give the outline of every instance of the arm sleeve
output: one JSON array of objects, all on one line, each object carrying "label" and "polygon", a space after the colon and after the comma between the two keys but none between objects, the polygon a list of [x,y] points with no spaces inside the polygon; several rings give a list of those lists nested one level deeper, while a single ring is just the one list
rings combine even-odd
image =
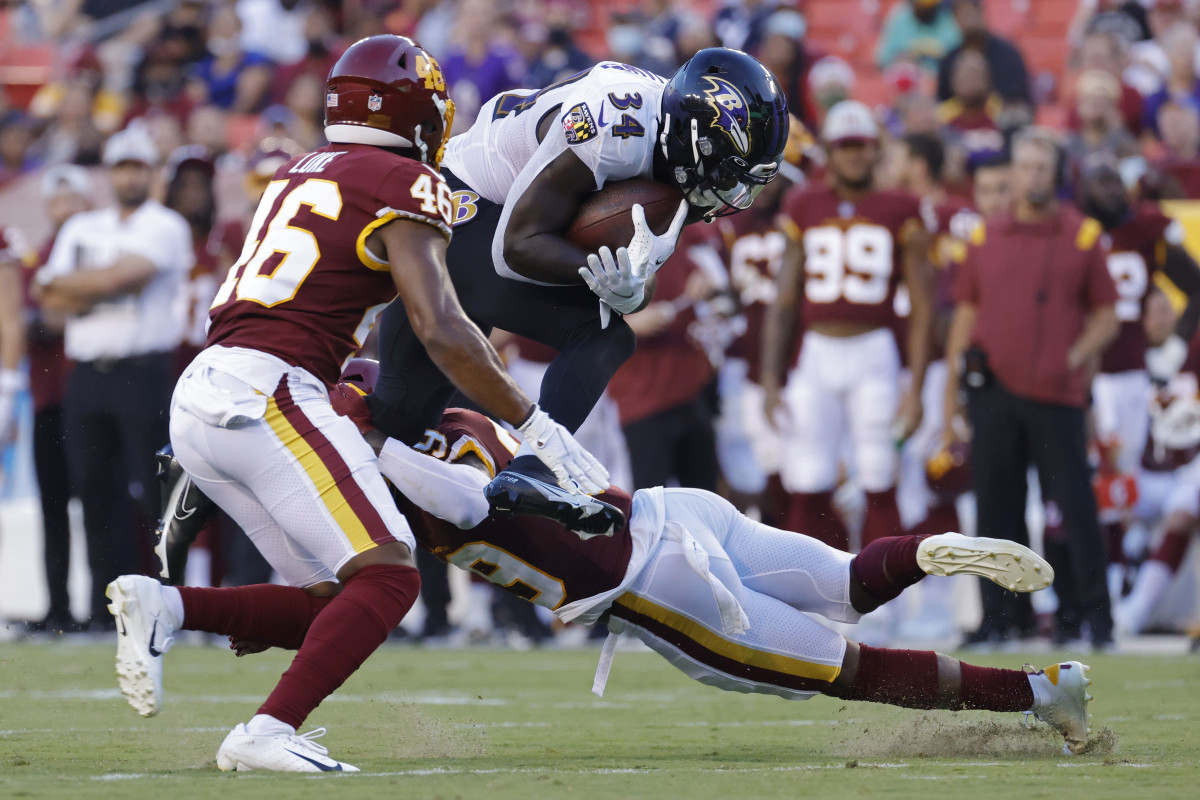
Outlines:
[{"label": "arm sleeve", "polygon": [[398,491],[423,510],[462,529],[472,529],[488,517],[489,509],[483,490],[490,478],[485,472],[466,464],[447,463],[433,456],[417,452],[397,440],[389,439],[378,456],[378,465],[381,472],[395,486]]}]

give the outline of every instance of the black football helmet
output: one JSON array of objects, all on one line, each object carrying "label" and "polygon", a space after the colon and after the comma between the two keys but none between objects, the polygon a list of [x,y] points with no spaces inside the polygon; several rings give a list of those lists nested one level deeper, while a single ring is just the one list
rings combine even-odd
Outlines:
[{"label": "black football helmet", "polygon": [[775,76],[754,58],[743,52],[725,48],[708,48],[698,52],[672,76],[662,96],[657,173],[662,181],[678,186],[691,205],[711,209],[706,216],[719,216],[745,209],[777,172],[788,137],[789,117],[784,92]]}]

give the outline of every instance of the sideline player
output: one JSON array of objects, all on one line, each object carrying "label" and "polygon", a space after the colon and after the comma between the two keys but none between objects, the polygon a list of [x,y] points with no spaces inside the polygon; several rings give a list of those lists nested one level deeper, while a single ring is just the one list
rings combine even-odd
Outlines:
[{"label": "sideline player", "polygon": [[[1088,734],[1085,666],[1072,661],[1034,673],[972,666],[935,652],[877,649],[849,641],[804,612],[851,623],[929,574],[976,574],[1028,592],[1046,587],[1053,578],[1048,564],[1030,550],[1003,540],[973,539],[956,535],[886,537],[873,541],[856,558],[808,537],[751,521],[718,496],[701,490],[651,488],[629,495],[616,487],[602,496],[625,512],[628,523],[611,537],[581,536],[548,519],[515,520],[491,514],[479,490],[511,459],[519,443],[490,420],[474,412],[452,409],[427,436],[430,446],[417,450],[372,430],[359,389],[341,383],[334,394],[334,407],[353,418],[379,453],[379,463],[422,548],[555,613],[562,619],[610,629],[592,691],[602,695],[619,634],[632,633],[694,680],[726,690],[804,700],[816,694],[920,708],[1032,711],[1062,732],[1071,750],[1081,749]],[[306,619],[294,614],[271,625],[230,614],[220,619],[185,617],[182,626],[226,634],[239,655],[272,646],[293,647]],[[151,590],[188,596],[212,590],[161,588],[146,578]]]},{"label": "sideline player", "polygon": [[[1188,346],[1200,323],[1200,268],[1183,246],[1184,230],[1180,223],[1163,214],[1154,202],[1133,204],[1111,157],[1094,157],[1087,162],[1080,186],[1080,209],[1100,222],[1111,242],[1106,262],[1119,296],[1115,308],[1120,324],[1117,337],[1102,354],[1099,371],[1092,383],[1094,423],[1102,457],[1101,474],[1134,475],[1147,437],[1153,381],[1163,387],[1177,375],[1188,354]],[[1164,342],[1149,350],[1143,320],[1147,296],[1155,287],[1155,275],[1160,272],[1187,295],[1187,304],[1174,329]],[[1122,542],[1126,523],[1121,509],[1106,509],[1101,513],[1109,551],[1110,591],[1121,586]]]},{"label": "sideline player", "polygon": [[430,355],[467,396],[527,434],[550,465],[584,484],[603,469],[513,384],[487,340],[462,312],[445,272],[444,257],[453,211],[450,189],[437,169],[453,113],[439,66],[428,53],[406,37],[379,35],[356,42],[335,64],[327,82],[325,135],[332,144],[283,164],[263,195],[242,253],[213,301],[207,347],[182,374],[172,401],[171,438],[176,457],[199,489],[229,513],[293,590],[284,596],[271,584],[212,591],[166,604],[136,576],[122,576],[108,586],[110,609],[119,622],[117,669],[123,694],[144,717],[159,712],[161,696],[161,655],[172,643],[170,632],[180,620],[218,616],[237,598],[251,598],[241,613],[271,619],[283,613],[299,614],[311,623],[291,665],[253,719],[234,728],[217,751],[221,770],[353,771],[296,728],[361,665],[407,614],[419,592],[411,528],[396,508],[370,450],[350,423],[334,414],[326,390],[337,381],[342,363],[362,344],[376,310],[399,295]]},{"label": "sideline player", "polygon": [[[873,185],[878,155],[879,129],[867,106],[855,101],[843,101],[829,110],[822,130],[831,183],[792,194],[785,202],[783,218],[793,246],[779,276],[777,298],[767,317],[764,334],[762,377],[769,417],[774,419],[781,400],[786,404],[782,475],[784,488],[793,493],[788,528],[804,531],[831,545],[848,550],[848,532],[832,506],[845,431],[849,429],[854,453],[853,472],[867,494],[863,543],[901,530],[896,500],[897,442],[913,434],[921,420],[921,392],[928,362],[934,296],[928,258],[930,236],[922,224],[917,199],[906,193],[876,190]],[[896,288],[903,279],[912,301],[907,334],[911,388],[900,398],[900,359],[894,335]],[[799,330],[803,330],[799,358],[790,366],[782,393],[780,387]]]},{"label": "sideline player", "polygon": [[[541,406],[568,429],[575,431],[600,397],[611,377],[633,351],[636,337],[619,315],[639,310],[653,294],[653,274],[670,255],[685,221],[745,209],[777,172],[790,125],[784,95],[775,77],[751,56],[723,47],[700,50],[668,80],[630,65],[606,61],[537,91],[520,90],[499,94],[484,105],[471,129],[450,141],[443,167],[456,201],[455,237],[447,253],[450,275],[467,315],[486,331],[496,326],[558,350],[542,381]],[[381,376],[370,402],[376,426],[411,445],[439,420],[453,389],[425,353],[402,304],[394,304],[382,314],[380,326]],[[631,178],[652,178],[680,189],[681,204],[669,229],[660,236],[651,231],[639,206],[633,212],[635,233],[628,247],[590,255],[564,237],[583,200],[608,183]],[[549,515],[581,529],[604,530],[621,522],[615,508],[562,490],[530,454],[529,437],[512,465],[489,486],[488,495],[496,511]]]}]

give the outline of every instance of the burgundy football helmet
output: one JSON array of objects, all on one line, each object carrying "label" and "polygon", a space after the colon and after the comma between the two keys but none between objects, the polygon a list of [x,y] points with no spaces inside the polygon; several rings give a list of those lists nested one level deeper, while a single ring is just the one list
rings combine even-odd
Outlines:
[{"label": "burgundy football helmet", "polygon": [[955,441],[940,448],[925,464],[926,477],[929,488],[939,498],[949,500],[971,491],[970,447],[967,442]]},{"label": "burgundy football helmet", "polygon": [[350,46],[332,68],[327,81],[325,108],[325,135],[330,143],[355,143],[417,150],[420,160],[436,167],[439,163],[453,122],[454,106],[448,96],[442,71],[434,58],[410,38],[392,35],[376,35],[361,40]]},{"label": "burgundy football helmet", "polygon": [[372,393],[378,378],[380,369],[378,360],[359,357],[348,359],[345,364],[339,381],[352,384],[365,394]]}]

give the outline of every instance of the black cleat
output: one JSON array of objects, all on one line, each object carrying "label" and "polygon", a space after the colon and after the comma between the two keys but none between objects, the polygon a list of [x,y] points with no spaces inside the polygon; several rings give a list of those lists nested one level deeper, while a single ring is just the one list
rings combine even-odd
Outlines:
[{"label": "black cleat", "polygon": [[585,494],[567,492],[558,485],[551,472],[534,456],[524,456],[515,460],[484,489],[492,513],[509,516],[516,515],[538,516],[554,520],[585,538],[598,535],[610,536],[625,525],[625,516],[619,509],[608,503]]},{"label": "black cleat", "polygon": [[155,553],[160,563],[160,579],[168,585],[182,585],[189,550],[204,526],[216,512],[217,506],[197,488],[175,458],[169,445],[155,455],[158,465],[158,475],[163,491],[163,512],[156,531]]}]

